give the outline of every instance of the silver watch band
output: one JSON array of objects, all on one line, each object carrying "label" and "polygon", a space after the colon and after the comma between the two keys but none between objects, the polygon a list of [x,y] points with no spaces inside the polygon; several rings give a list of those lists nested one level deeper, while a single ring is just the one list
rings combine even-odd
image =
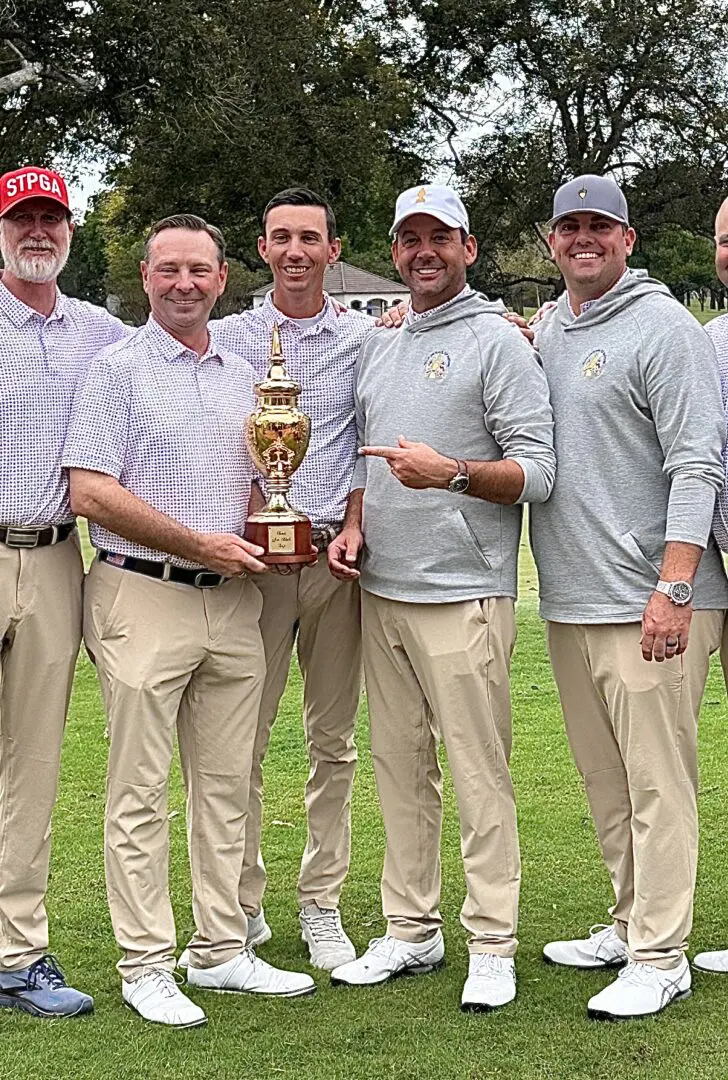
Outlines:
[{"label": "silver watch band", "polygon": [[660,579],[655,586],[655,591],[659,592],[667,596],[672,602],[678,606],[683,606],[687,604],[692,600],[693,592],[693,586],[688,582],[683,580],[667,581]]}]

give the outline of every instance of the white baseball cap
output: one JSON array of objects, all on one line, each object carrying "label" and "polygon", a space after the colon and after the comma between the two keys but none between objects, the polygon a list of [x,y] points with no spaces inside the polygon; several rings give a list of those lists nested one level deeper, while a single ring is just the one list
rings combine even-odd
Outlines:
[{"label": "white baseball cap", "polygon": [[417,214],[426,214],[436,218],[450,228],[464,229],[469,234],[469,218],[464,205],[453,189],[442,185],[420,185],[405,191],[397,197],[394,222],[390,230],[390,236],[396,234],[402,224],[407,218]]}]

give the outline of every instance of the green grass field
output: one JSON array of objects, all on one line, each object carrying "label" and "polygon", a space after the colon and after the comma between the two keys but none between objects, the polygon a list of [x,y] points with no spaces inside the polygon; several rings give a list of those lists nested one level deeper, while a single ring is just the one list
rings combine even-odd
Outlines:
[{"label": "green grass field", "polygon": [[713,318],[719,315],[727,313],[724,311],[713,311],[706,305],[705,310],[701,311],[699,303],[692,303],[689,309],[702,324],[709,322]]},{"label": "green grass field", "polygon": [[[73,981],[96,996],[96,1014],[74,1021],[44,1022],[0,1010],[0,1076],[5,1080],[131,1080],[138,1077],[171,1080],[249,1080],[280,1077],[298,1080],[545,1078],[552,1080],[617,1080],[621,1078],[728,1078],[728,977],[694,974],[694,996],[650,1020],[616,1025],[596,1024],[585,1019],[586,999],[607,983],[610,975],[547,968],[540,959],[542,943],[556,936],[574,935],[605,919],[610,892],[582,791],[568,752],[536,607],[536,588],[532,562],[524,550],[517,648],[513,676],[515,743],[513,766],[518,798],[523,862],[518,998],[511,1007],[490,1016],[463,1016],[457,1007],[467,965],[465,935],[457,917],[464,893],[456,815],[451,788],[447,790],[443,848],[443,893],[447,962],[442,972],[369,990],[331,989],[326,974],[316,973],[318,992],[313,998],[276,1002],[192,992],[209,1015],[208,1027],[179,1033],[149,1025],[123,1007],[114,964],[117,958],[105,901],[102,848],[105,755],[104,725],[95,675],[86,658],[81,659],[65,744],[61,793],[54,821],[54,852],[49,901],[53,947]],[[302,792],[307,770],[300,718],[301,684],[296,672],[291,679],[267,760],[265,850],[270,879],[265,908],[274,938],[259,951],[269,961],[307,970],[306,951],[297,931],[295,879],[306,836]],[[693,948],[728,945],[728,902],[725,889],[728,822],[725,690],[714,664],[702,714],[702,847]],[[384,838],[371,769],[365,706],[361,708],[358,738],[360,760],[353,805],[354,847],[351,871],[342,901],[344,920],[359,951],[383,930],[378,886]],[[169,801],[172,842],[171,887],[181,943],[192,931],[181,780],[175,771]]]}]

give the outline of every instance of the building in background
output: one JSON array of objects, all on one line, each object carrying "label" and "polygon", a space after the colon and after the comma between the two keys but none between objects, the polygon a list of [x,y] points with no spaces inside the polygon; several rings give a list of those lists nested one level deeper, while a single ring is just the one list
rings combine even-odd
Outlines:
[{"label": "building in background", "polygon": [[[324,280],[324,290],[333,298],[345,306],[364,311],[372,316],[378,316],[391,307],[410,298],[409,291],[400,283],[373,273],[368,272],[342,261],[339,261],[326,269]],[[253,307],[261,306],[267,293],[271,287],[270,283],[253,291]]]}]

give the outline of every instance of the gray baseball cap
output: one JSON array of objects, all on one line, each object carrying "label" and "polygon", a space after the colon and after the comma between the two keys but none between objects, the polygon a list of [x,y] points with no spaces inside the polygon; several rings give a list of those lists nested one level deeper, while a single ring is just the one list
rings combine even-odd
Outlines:
[{"label": "gray baseball cap", "polygon": [[570,214],[584,212],[597,213],[617,221],[626,226],[629,226],[627,202],[619,186],[612,177],[586,174],[565,183],[558,188],[554,196],[553,213],[548,225],[553,226],[559,219]]}]

